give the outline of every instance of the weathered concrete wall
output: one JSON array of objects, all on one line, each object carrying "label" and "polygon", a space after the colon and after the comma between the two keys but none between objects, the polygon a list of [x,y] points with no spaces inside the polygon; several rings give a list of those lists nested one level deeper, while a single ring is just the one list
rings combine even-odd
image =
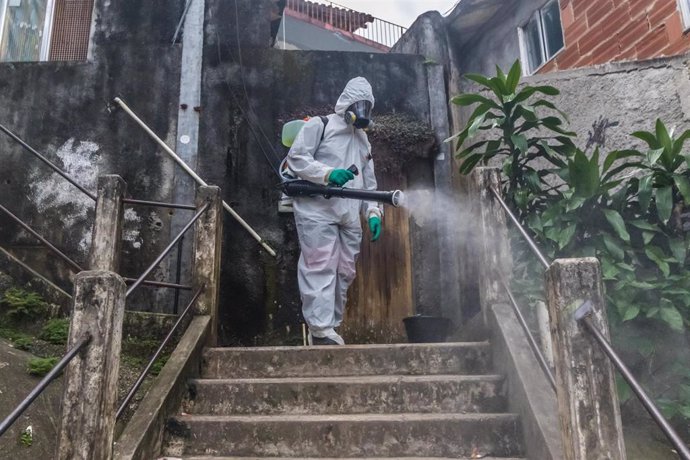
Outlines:
[{"label": "weathered concrete wall", "polygon": [[[106,103],[119,94],[164,138],[174,139],[179,75],[180,48],[170,44],[184,4],[183,0],[142,2],[134,0],[117,1],[99,0],[95,6],[91,60],[87,62],[0,63],[0,121],[62,168],[86,188],[94,192],[99,174],[120,174],[127,182],[130,196],[142,199],[165,200],[170,196],[172,163],[164,157],[144,133],[122,114],[109,114]],[[0,152],[3,166],[0,170],[0,194],[3,204],[35,228],[58,247],[85,267],[89,246],[94,203],[32,156],[4,136],[0,136]],[[136,208],[127,210],[122,259],[122,274],[137,277],[169,239],[166,229],[170,216],[167,210]],[[0,240],[23,253],[32,264],[67,288],[72,288],[65,267],[52,256],[37,247],[35,240],[21,232],[3,216],[3,224],[0,228]],[[148,294],[133,303],[151,309],[156,307],[155,291]]]}]

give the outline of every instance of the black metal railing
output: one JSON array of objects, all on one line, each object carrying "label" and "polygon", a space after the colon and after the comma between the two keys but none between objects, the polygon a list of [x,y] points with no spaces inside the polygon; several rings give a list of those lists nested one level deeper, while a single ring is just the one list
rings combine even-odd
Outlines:
[{"label": "black metal railing", "polygon": [[[529,345],[552,388],[556,392],[556,382],[549,364],[537,343],[508,284],[501,275],[500,280],[508,296],[512,308],[527,338]],[[523,227],[502,198],[499,192],[493,187],[489,187],[490,191],[500,204],[504,211],[515,225],[520,233],[526,240],[529,246],[538,258],[547,270],[550,265],[539,249],[537,245]]]},{"label": "black metal railing", "polygon": [[[97,197],[56,165],[49,160],[8,128],[0,123],[0,131],[48,166],[55,172],[95,202]],[[76,272],[84,271],[76,262],[61,251],[36,231],[5,207],[0,204],[0,210],[4,212],[15,222],[36,238],[52,252]],[[191,291],[191,286],[180,284],[182,246],[183,240],[179,240],[176,275],[175,283],[145,280],[141,284],[154,287],[170,288],[175,290],[174,312],[177,313],[177,307],[179,300],[179,290]],[[170,203],[124,198],[123,203],[139,206],[146,206],[190,210],[196,210],[196,206],[176,203]],[[136,282],[137,279],[125,277],[124,280],[129,283]]]},{"label": "black metal railing", "polygon": [[210,202],[206,202],[192,218],[182,229],[178,234],[140,276],[134,282],[128,289],[126,293],[127,298],[140,284],[144,283],[145,278],[149,275],[164,258],[170,253],[177,243],[181,240],[184,235],[194,224],[210,207]]},{"label": "black metal railing", "polygon": [[393,23],[330,1],[321,3],[302,0],[287,0],[286,9],[299,13],[320,22],[341,30],[347,32],[388,48],[392,47],[402,36],[408,28]]},{"label": "black metal railing", "polygon": [[74,357],[85,347],[91,342],[91,335],[87,333],[73,346],[51,370],[24,399],[0,424],[0,437],[4,434],[21,415],[48,386],[55,380]]},{"label": "black metal railing", "polygon": [[120,418],[135,395],[154,364],[161,354],[193,306],[203,291],[204,286],[201,286],[194,295],[182,313],[178,317],[175,323],[162,342],[128,392],[128,393],[118,408],[116,415],[116,419]]},{"label": "black metal railing", "polygon": [[96,201],[96,195],[89,191],[77,182],[44,156],[7,128],[4,125],[0,124],[0,130],[25,149],[47,165],[54,171],[94,201]]},{"label": "black metal railing", "polygon": [[[591,301],[587,301],[575,312],[575,318],[592,336],[625,380],[655,422],[674,447],[682,460],[690,460],[690,450],[642,387],[613,348],[604,335],[591,320],[592,306]],[[534,241],[529,235],[494,187],[490,187],[490,191],[499,203],[545,268],[548,269],[551,265],[543,255]],[[530,345],[537,355],[540,364],[556,391],[556,384],[548,365],[544,366],[545,361],[541,353],[531,339]],[[505,281],[501,280],[510,298],[511,302],[523,328],[529,337],[532,336]]]},{"label": "black metal railing", "polygon": [[[10,211],[4,206],[0,204],[0,210],[8,215],[11,219],[36,238],[53,253],[69,266],[76,273],[80,272],[85,270],[79,264],[61,251],[35,230]],[[192,286],[179,284],[179,278],[176,283],[170,283],[166,282],[145,280],[140,282],[142,284],[155,287],[170,288],[178,290],[191,290]],[[136,278],[124,277],[125,281],[130,283],[139,281]]]}]

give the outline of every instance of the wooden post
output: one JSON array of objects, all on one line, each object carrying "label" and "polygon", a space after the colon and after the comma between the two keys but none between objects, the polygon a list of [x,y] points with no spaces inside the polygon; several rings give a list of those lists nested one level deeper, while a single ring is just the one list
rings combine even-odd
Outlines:
[{"label": "wooden post", "polygon": [[122,226],[124,213],[123,200],[126,190],[126,184],[120,176],[114,175],[99,176],[98,183],[98,196],[96,204],[96,211],[89,260],[89,269],[94,270],[101,270],[119,272],[119,266]]},{"label": "wooden post", "polygon": [[204,290],[196,302],[195,314],[211,315],[211,328],[208,338],[207,346],[215,346],[217,342],[220,272],[222,237],[222,202],[219,188],[215,186],[203,186],[198,189],[196,200],[197,209],[209,201],[211,205],[196,223],[194,230],[194,247],[193,288],[194,292],[203,285]]},{"label": "wooden post", "polygon": [[91,342],[83,353],[76,356],[66,368],[57,458],[61,460],[106,460],[111,459],[117,397],[117,383],[125,301],[125,283],[119,275],[105,271],[84,271],[76,275],[73,306],[68,343],[70,347],[88,332],[92,337]]},{"label": "wooden post", "polygon": [[499,168],[480,167],[473,170],[471,178],[472,196],[478,205],[478,217],[477,215],[478,237],[476,243],[479,247],[479,287],[481,308],[485,319],[490,306],[497,303],[509,303],[504,288],[501,283],[501,276],[508,284],[511,278],[512,260],[506,221],[506,214],[491,192],[490,186],[501,192],[500,172]]},{"label": "wooden post", "polygon": [[553,341],[556,373],[558,408],[564,449],[566,460],[624,460],[626,456],[613,365],[590,334],[578,324],[574,316],[577,309],[586,301],[591,301],[593,311],[591,318],[594,325],[608,338],[609,332],[599,262],[594,258],[560,259],[553,262],[545,275],[549,311]]}]

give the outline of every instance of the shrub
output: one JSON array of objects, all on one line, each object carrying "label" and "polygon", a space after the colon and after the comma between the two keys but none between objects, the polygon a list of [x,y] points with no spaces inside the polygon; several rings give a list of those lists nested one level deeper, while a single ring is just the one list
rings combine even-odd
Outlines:
[{"label": "shrub", "polygon": [[54,344],[65,344],[67,343],[69,328],[69,320],[65,318],[59,319],[50,319],[43,327],[39,337],[41,339]]},{"label": "shrub", "polygon": [[42,377],[49,373],[53,367],[57,364],[59,358],[55,357],[51,357],[47,358],[33,358],[28,361],[27,366],[27,372],[31,375]]},{"label": "shrub", "polygon": [[0,303],[4,308],[6,315],[11,319],[19,321],[35,319],[46,313],[47,308],[47,304],[39,294],[35,292],[29,291],[19,288],[9,288],[5,293]]}]

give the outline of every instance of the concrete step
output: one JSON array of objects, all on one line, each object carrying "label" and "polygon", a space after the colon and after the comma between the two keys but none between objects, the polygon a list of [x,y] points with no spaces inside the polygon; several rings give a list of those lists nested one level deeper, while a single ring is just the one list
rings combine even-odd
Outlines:
[{"label": "concrete step", "polygon": [[433,375],[429,376],[373,376],[261,379],[213,380],[191,380],[189,398],[182,411],[187,413],[209,415],[274,414],[311,414],[418,413],[493,413],[505,410],[505,395],[502,376],[494,375],[461,376],[457,375]]},{"label": "concrete step", "polygon": [[202,378],[266,378],[289,377],[321,377],[371,375],[390,375],[405,374],[410,375],[433,374],[486,374],[490,366],[490,348],[488,342],[469,342],[465,343],[366,345],[298,347],[217,348],[212,348],[204,350],[204,361],[202,369]]},{"label": "concrete step", "polygon": [[205,416],[181,415],[169,420],[166,432],[166,455],[175,457],[198,455],[276,457],[391,457],[395,458],[421,456],[434,457],[471,457],[472,453],[496,457],[519,456],[524,452],[520,439],[520,428],[517,416],[513,414],[402,414],[366,415]]},{"label": "concrete step", "polygon": [[[181,458],[167,457],[163,457],[158,460],[343,460],[343,458],[321,457],[316,458],[314,457],[307,458],[301,457],[226,457],[202,456],[186,457]],[[447,457],[404,457],[403,460],[468,460],[472,459],[491,460],[526,460],[522,457],[490,457],[479,454],[474,457],[455,457],[451,458]],[[360,457],[354,458],[351,457],[346,460],[389,460],[393,457],[368,457],[364,458]]]}]

